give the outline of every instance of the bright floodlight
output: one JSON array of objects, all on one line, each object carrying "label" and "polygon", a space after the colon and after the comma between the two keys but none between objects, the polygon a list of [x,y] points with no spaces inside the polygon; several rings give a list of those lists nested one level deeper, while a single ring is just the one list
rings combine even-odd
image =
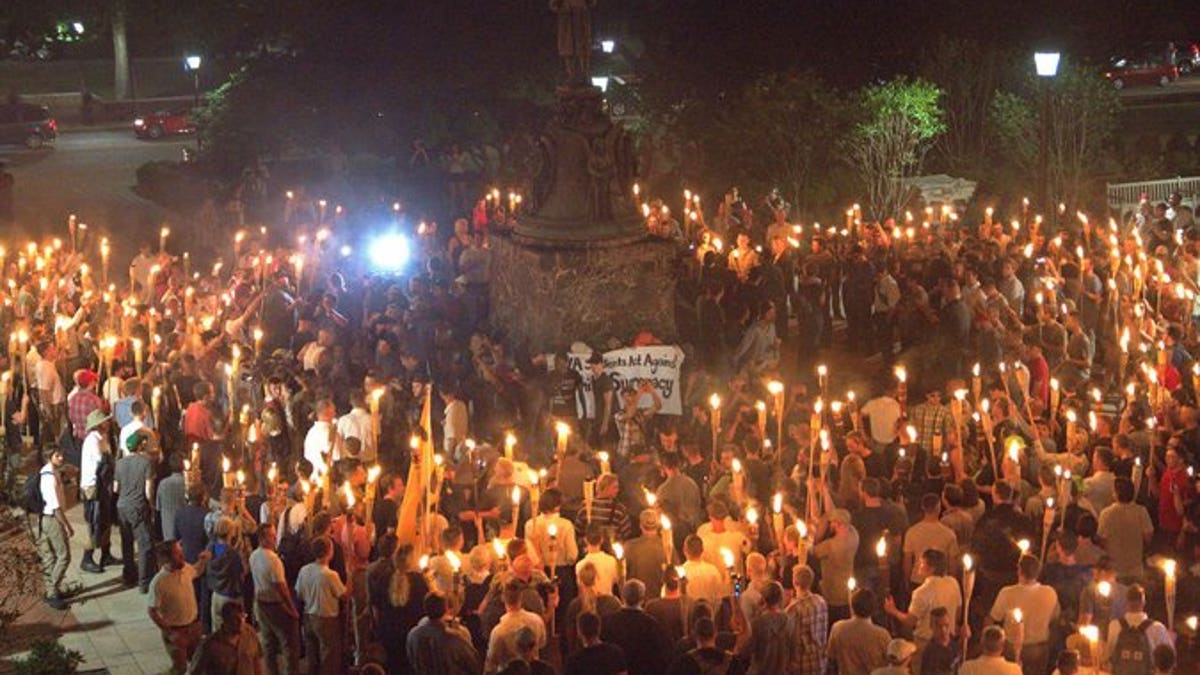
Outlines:
[{"label": "bright floodlight", "polygon": [[197,55],[188,55],[185,60],[188,68],[194,71],[199,69],[201,65],[202,61],[201,56]]},{"label": "bright floodlight", "polygon": [[1056,52],[1037,52],[1034,54],[1035,66],[1037,75],[1043,77],[1052,77],[1056,76],[1058,70],[1060,59],[1060,53]]},{"label": "bright floodlight", "polygon": [[77,34],[81,35],[85,32],[85,28],[83,22],[73,22],[72,26],[74,30]]},{"label": "bright floodlight", "polygon": [[604,76],[598,76],[596,77],[592,77],[591,80],[592,85],[598,88],[603,92],[607,92],[607,87],[609,83],[609,78]]},{"label": "bright floodlight", "polygon": [[369,258],[372,266],[381,271],[392,272],[400,271],[408,263],[410,255],[410,244],[407,238],[399,234],[392,233],[379,236],[369,244]]},{"label": "bright floodlight", "polygon": [[612,53],[615,49],[615,41],[610,39],[600,41],[601,48],[604,53]]}]

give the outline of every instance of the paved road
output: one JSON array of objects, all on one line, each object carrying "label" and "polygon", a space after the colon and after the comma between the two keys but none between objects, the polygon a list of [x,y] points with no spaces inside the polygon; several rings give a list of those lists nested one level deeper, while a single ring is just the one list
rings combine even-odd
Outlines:
[{"label": "paved road", "polygon": [[[0,158],[7,162],[15,178],[15,194],[16,230],[8,238],[53,233],[65,236],[67,215],[74,213],[94,231],[114,236],[114,245],[124,241],[131,242],[157,230],[158,224],[168,216],[160,207],[133,193],[137,167],[149,161],[179,159],[183,148],[194,142],[186,138],[154,142],[137,140],[129,130],[106,129],[69,131],[61,133],[53,148],[37,151],[8,147],[0,148]],[[114,248],[114,262],[125,257],[120,249]]]}]

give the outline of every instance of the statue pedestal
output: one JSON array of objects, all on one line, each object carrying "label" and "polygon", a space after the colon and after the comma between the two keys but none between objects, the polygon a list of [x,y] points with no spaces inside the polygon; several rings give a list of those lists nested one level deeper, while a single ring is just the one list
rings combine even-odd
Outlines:
[{"label": "statue pedestal", "polygon": [[611,336],[625,342],[644,329],[668,343],[677,339],[673,305],[677,252],[673,243],[645,237],[634,241],[600,241],[587,245],[561,246],[532,244],[512,237],[496,236],[489,241],[493,251],[493,278],[490,286],[492,323],[502,329],[505,341],[514,348],[534,352],[565,351],[573,341],[583,341],[600,350]]}]

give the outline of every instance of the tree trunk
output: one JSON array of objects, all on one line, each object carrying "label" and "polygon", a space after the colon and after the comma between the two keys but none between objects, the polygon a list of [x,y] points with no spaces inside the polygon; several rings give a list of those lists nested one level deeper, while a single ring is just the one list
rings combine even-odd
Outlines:
[{"label": "tree trunk", "polygon": [[125,0],[115,0],[113,4],[112,25],[112,32],[114,59],[114,98],[118,100],[128,100],[130,96],[130,72],[127,42],[126,4]]}]

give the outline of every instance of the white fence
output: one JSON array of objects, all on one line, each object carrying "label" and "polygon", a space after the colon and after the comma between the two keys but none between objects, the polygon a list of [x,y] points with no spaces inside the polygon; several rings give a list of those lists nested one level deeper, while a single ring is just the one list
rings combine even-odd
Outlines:
[{"label": "white fence", "polygon": [[1107,199],[1109,208],[1122,216],[1132,212],[1136,212],[1143,198],[1152,203],[1165,202],[1170,195],[1177,192],[1182,196],[1183,202],[1194,207],[1200,197],[1200,177],[1178,177],[1171,179],[1114,184],[1107,184]]}]

